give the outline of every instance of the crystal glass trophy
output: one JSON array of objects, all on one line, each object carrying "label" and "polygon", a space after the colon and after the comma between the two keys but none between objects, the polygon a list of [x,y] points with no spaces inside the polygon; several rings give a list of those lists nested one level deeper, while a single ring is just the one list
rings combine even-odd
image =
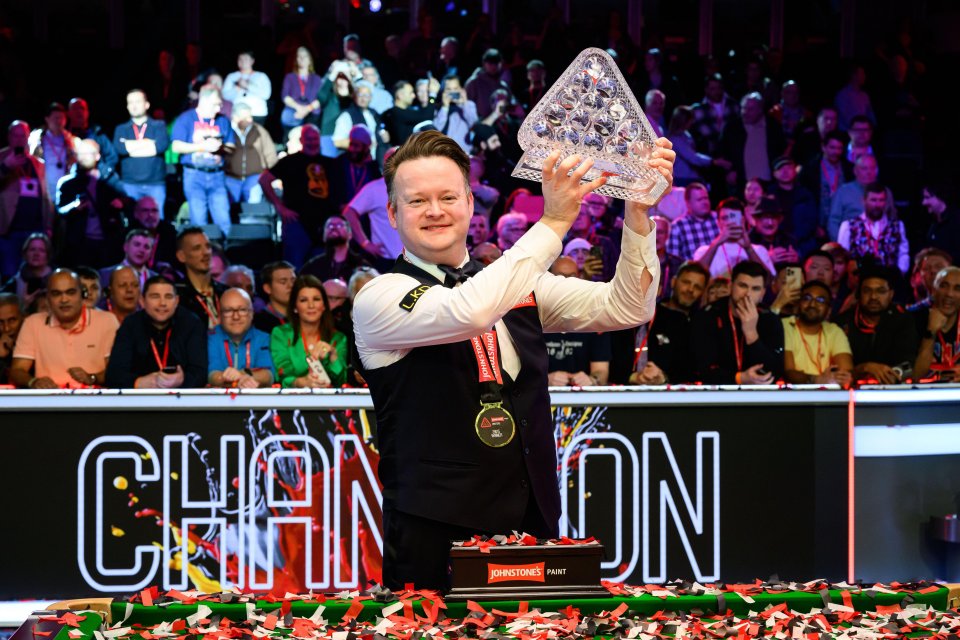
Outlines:
[{"label": "crystal glass trophy", "polygon": [[589,48],[582,51],[527,116],[519,130],[518,141],[524,153],[511,175],[541,182],[543,163],[546,157],[557,148],[563,149],[563,157],[575,154],[593,159],[595,164],[582,180],[587,183],[602,175],[607,176],[607,183],[596,190],[599,194],[653,205],[668,187],[666,179],[655,169],[649,167],[648,162],[654,149],[656,136],[640,106],[612,58],[603,49]]}]

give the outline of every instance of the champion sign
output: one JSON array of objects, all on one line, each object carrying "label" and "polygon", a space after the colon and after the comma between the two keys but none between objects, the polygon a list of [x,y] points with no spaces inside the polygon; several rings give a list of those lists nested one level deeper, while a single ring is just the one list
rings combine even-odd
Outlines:
[{"label": "champion sign", "polygon": [[524,565],[510,565],[488,564],[488,573],[487,584],[509,581],[545,582],[545,575],[544,562],[537,563]]}]

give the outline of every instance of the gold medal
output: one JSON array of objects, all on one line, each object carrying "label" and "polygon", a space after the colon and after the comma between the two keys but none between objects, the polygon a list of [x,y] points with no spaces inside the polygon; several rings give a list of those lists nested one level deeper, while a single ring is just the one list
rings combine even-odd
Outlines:
[{"label": "gold medal", "polygon": [[511,442],[515,435],[515,422],[509,412],[502,407],[502,403],[485,403],[478,414],[475,423],[476,432],[481,441],[488,446],[496,448],[505,446]]}]

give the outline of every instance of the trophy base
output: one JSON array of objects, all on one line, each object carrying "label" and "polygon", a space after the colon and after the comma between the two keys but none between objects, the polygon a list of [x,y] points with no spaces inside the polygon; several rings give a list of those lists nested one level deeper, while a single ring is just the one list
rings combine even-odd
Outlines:
[{"label": "trophy base", "polygon": [[[595,163],[593,168],[584,176],[582,182],[588,183],[603,175],[607,176],[608,182],[594,191],[599,194],[615,198],[639,202],[651,206],[657,202],[667,189],[668,183],[660,173],[651,169],[645,169],[639,174],[622,164],[610,161],[608,157],[604,157],[581,153],[581,156],[592,157]],[[511,174],[514,177],[538,182],[542,182],[542,167],[549,150],[540,150],[532,149],[525,152]]]}]

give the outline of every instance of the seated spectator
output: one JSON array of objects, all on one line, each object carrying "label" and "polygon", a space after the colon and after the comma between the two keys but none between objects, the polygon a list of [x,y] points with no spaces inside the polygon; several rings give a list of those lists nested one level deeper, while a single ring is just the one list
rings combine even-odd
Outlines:
[{"label": "seated spectator", "polygon": [[793,262],[777,263],[777,273],[775,278],[771,281],[770,292],[766,298],[774,297],[769,306],[770,312],[783,318],[795,315],[804,281],[802,267],[799,263]]},{"label": "seated spectator", "polygon": [[529,222],[525,214],[513,212],[511,213],[506,213],[498,219],[496,228],[497,236],[497,246],[501,251],[505,251],[513,246],[524,234],[528,230]]},{"label": "seated spectator", "polygon": [[729,296],[731,292],[731,282],[729,277],[715,277],[710,279],[704,292],[704,296],[701,304],[704,306],[711,305],[721,298]]},{"label": "seated spectator", "polygon": [[31,315],[23,321],[14,350],[10,373],[10,382],[21,388],[49,389],[64,388],[79,388],[103,384],[105,372],[118,327],[117,320],[113,315],[98,309],[89,309],[84,304],[80,279],[74,272],[59,268],[47,278],[46,294],[49,304],[49,313]]},{"label": "seated spectator", "polygon": [[379,166],[376,160],[371,156],[372,146],[371,131],[363,124],[356,124],[349,131],[348,135],[349,143],[346,152],[337,157],[333,162],[336,169],[335,179],[340,186],[338,207],[348,203],[359,191],[365,185],[381,177]]},{"label": "seated spectator", "polygon": [[0,384],[4,385],[9,384],[9,371],[12,363],[14,347],[17,340],[24,317],[19,300],[15,294],[9,293],[0,293]]},{"label": "seated spectator", "polygon": [[[560,334],[550,334],[546,336],[546,347],[549,360],[548,369],[548,385],[553,386],[575,386],[582,387],[603,385],[607,384],[611,357],[610,333],[584,332],[571,332]],[[578,277],[579,271],[571,258],[560,256],[549,271],[554,274],[569,277]]]},{"label": "seated spectator", "polygon": [[717,220],[719,224],[718,234],[712,241],[697,248],[693,255],[693,259],[698,261],[708,269],[712,276],[730,276],[735,265],[743,261],[751,261],[763,264],[768,270],[772,277],[776,271],[769,255],[764,247],[752,244],[746,230],[742,204],[737,198],[727,198],[718,205]]},{"label": "seated spectator", "polygon": [[259,184],[260,175],[277,163],[276,145],[266,128],[254,121],[251,109],[246,103],[240,102],[235,105],[230,118],[236,146],[228,153],[224,168],[225,172],[225,182],[230,201],[234,204],[246,202],[257,203],[262,202],[263,192]]},{"label": "seated spectator", "polygon": [[[841,224],[845,221],[856,219],[864,210],[864,202],[866,186],[877,181],[878,169],[877,162],[874,156],[865,155],[859,158],[853,168],[854,180],[840,186],[832,199],[830,212],[826,229],[828,237],[832,240],[837,240]],[[893,194],[888,188],[886,192],[886,213],[888,217],[896,218]]]},{"label": "seated spectator", "polygon": [[[522,109],[518,116],[516,112],[517,106],[512,101],[512,96],[508,91],[500,89],[490,95],[491,109],[486,117],[481,117],[473,127],[471,134],[468,138],[472,140],[473,146],[483,148],[487,146],[487,151],[498,151],[495,157],[489,153],[485,154],[485,161],[496,160],[509,166],[515,165],[519,160],[523,152],[517,139],[523,116]],[[499,145],[499,149],[491,148],[490,143],[493,137],[497,137],[494,146]]]},{"label": "seated spectator", "polygon": [[680,257],[667,251],[667,242],[669,238],[671,225],[670,220],[662,216],[652,216],[651,220],[656,224],[656,245],[661,274],[660,283],[660,289],[658,293],[658,300],[671,298],[672,278],[678,273],[678,269],[684,262]]},{"label": "seated spectator", "polygon": [[126,94],[126,102],[130,120],[117,126],[114,133],[113,144],[118,154],[122,188],[127,196],[136,200],[149,196],[155,203],[162,215],[166,194],[166,167],[164,156],[170,143],[166,123],[148,116],[150,105],[143,90],[133,89]]},{"label": "seated spectator", "polygon": [[267,297],[267,305],[255,314],[253,322],[255,327],[269,335],[275,327],[286,323],[290,294],[296,278],[296,272],[292,265],[285,261],[279,261],[266,264],[261,271],[261,286]]},{"label": "seated spectator", "polygon": [[831,293],[829,285],[813,279],[803,285],[796,315],[782,320],[784,335],[784,376],[787,382],[798,384],[836,384],[847,387],[852,380],[853,360],[849,343],[845,334],[836,324],[827,321],[831,307]]},{"label": "seated spectator", "polygon": [[831,287],[831,297],[833,292],[832,285],[833,285],[835,276],[833,259],[830,253],[822,250],[816,250],[807,255],[803,263],[804,282],[817,281],[822,282]]},{"label": "seated spectator", "polygon": [[773,199],[766,194],[766,187],[763,182],[755,178],[751,178],[745,183],[743,191],[744,212],[751,229],[756,225],[754,218],[756,211],[768,206]]},{"label": "seated spectator", "polygon": [[918,338],[914,319],[893,303],[894,292],[897,276],[896,272],[888,268],[865,268],[861,273],[856,306],[838,317],[836,322],[847,335],[852,352],[854,367],[854,379],[861,381],[874,381],[884,384],[894,384],[904,381],[892,368],[899,367],[901,372],[912,369],[918,346]]},{"label": "seated spectator", "polygon": [[[333,161],[320,155],[320,132],[315,126],[308,124],[301,128],[302,151],[290,154],[279,160],[273,168],[263,172],[260,179],[260,184],[268,201],[275,207],[282,221],[282,246],[283,258],[295,266],[301,266],[313,252],[322,245],[321,227],[326,219],[338,213],[339,185],[330,178],[336,174]],[[274,191],[273,182],[279,179],[283,184],[282,200]]]},{"label": "seated spectator", "polygon": [[925,246],[938,248],[950,254],[954,262],[960,261],[960,211],[957,207],[954,194],[955,190],[947,183],[940,184],[929,180],[924,188],[922,204],[933,219],[925,235]]},{"label": "seated spectator", "polygon": [[118,156],[109,137],[99,125],[90,123],[88,102],[83,98],[75,97],[70,100],[67,111],[69,132],[73,134],[75,140],[91,139],[97,143],[100,155],[97,161],[96,167],[99,179],[110,184],[116,188],[120,188],[117,173]]},{"label": "seated spectator", "polygon": [[581,275],[583,271],[585,262],[589,256],[592,247],[588,241],[581,238],[574,238],[566,243],[563,248],[562,256],[570,258],[573,261]]},{"label": "seated spectator", "polygon": [[210,275],[211,279],[219,283],[223,284],[223,277],[226,271],[230,267],[230,263],[222,244],[215,242],[210,242],[211,253],[210,268]]},{"label": "seated spectator", "polygon": [[911,283],[914,294],[915,303],[908,306],[907,310],[911,312],[923,307],[930,308],[932,301],[933,283],[938,273],[943,269],[953,264],[951,256],[940,249],[928,247],[918,252],[914,259],[914,269]]},{"label": "seated spectator", "polygon": [[694,252],[701,246],[710,244],[712,240],[718,236],[719,228],[711,208],[710,198],[706,187],[701,183],[691,183],[686,186],[684,195],[687,206],[687,212],[673,223],[667,245],[667,252],[680,256],[684,260],[693,259]]},{"label": "seated spectator", "polygon": [[263,125],[268,114],[268,107],[267,102],[270,98],[272,93],[272,85],[268,76],[263,72],[254,70],[255,59],[252,51],[244,51],[239,54],[237,60],[238,70],[228,74],[224,80],[222,92],[224,99],[234,103],[234,110],[238,104],[243,103],[249,106],[252,117],[258,124]]},{"label": "seated spectator", "polygon": [[16,274],[4,284],[2,291],[15,294],[21,302],[25,311],[28,311],[36,299],[45,297],[45,283],[48,276],[52,271],[50,264],[52,257],[52,246],[48,237],[43,233],[33,233],[27,237],[20,249],[22,260],[20,267]]},{"label": "seated spectator", "polygon": [[351,304],[354,300],[358,292],[370,281],[381,274],[375,269],[371,267],[359,267],[351,276],[348,282],[348,286],[349,296]]},{"label": "seated spectator", "polygon": [[349,295],[349,287],[344,280],[338,278],[326,280],[322,283],[331,307],[335,328],[345,336],[348,342],[348,354],[350,351],[350,344],[353,339],[354,334],[352,316],[352,302]]},{"label": "seated spectator", "polygon": [[154,253],[154,235],[146,229],[136,228],[128,232],[123,246],[124,258],[120,263],[100,270],[100,280],[105,288],[116,267],[124,266],[130,267],[136,275],[141,289],[148,278],[156,274],[148,268],[147,264]]},{"label": "seated spectator", "polygon": [[235,288],[245,291],[252,301],[255,295],[255,277],[252,269],[244,265],[232,265],[226,269],[223,275],[222,282],[228,289]]},{"label": "seated spectator", "polygon": [[920,338],[920,345],[914,367],[914,378],[918,380],[933,376],[939,381],[950,382],[960,381],[960,312],[960,267],[950,266],[942,269],[934,281],[933,302],[929,308],[918,309],[913,315]]},{"label": "seated spectator", "polygon": [[369,138],[367,144],[369,153],[376,158],[378,140],[375,134],[380,128],[380,119],[378,114],[369,107],[372,97],[373,87],[363,80],[354,84],[354,98],[353,103],[347,106],[337,117],[332,135],[334,147],[342,151],[347,150],[351,144],[351,133],[356,125],[365,125]]},{"label": "seated spectator", "polygon": [[254,312],[251,298],[245,290],[236,288],[226,290],[221,298],[222,321],[208,337],[207,347],[208,359],[208,383],[213,387],[249,389],[271,386],[274,380],[273,366],[270,349],[270,336],[252,326]]},{"label": "seated spectator", "polygon": [[132,267],[120,265],[114,268],[106,282],[106,309],[113,314],[121,325],[126,318],[138,310],[141,293],[141,284],[137,273]]},{"label": "seated spectator", "polygon": [[81,290],[84,301],[84,305],[91,309],[100,307],[103,295],[103,289],[99,272],[89,267],[81,266],[74,270],[80,280],[81,286]]},{"label": "seated spectator", "polygon": [[910,268],[909,242],[903,222],[890,215],[887,208],[887,189],[879,183],[872,183],[865,188],[863,211],[857,218],[845,221],[840,225],[837,242],[851,253],[852,258],[871,256],[879,263],[886,266],[897,267],[905,274]]},{"label": "seated spectator", "polygon": [[177,240],[177,258],[185,267],[185,276],[176,284],[178,301],[176,305],[187,311],[192,312],[211,330],[220,322],[220,298],[226,289],[214,276],[211,266],[213,252],[211,244],[204,231],[198,227],[188,227],[180,231]]},{"label": "seated spectator", "polygon": [[302,46],[297,48],[294,69],[285,75],[282,86],[281,99],[284,106],[280,119],[285,134],[291,129],[307,123],[318,125],[320,116],[320,101],[317,97],[323,80],[315,71],[313,57],[308,48]]},{"label": "seated spectator", "polygon": [[332,313],[321,281],[310,275],[299,275],[291,293],[288,323],[275,328],[271,335],[271,353],[279,380],[284,388],[295,387],[305,388],[326,387],[339,387],[345,383],[348,363],[346,337],[335,329]]},{"label": "seated spectator", "polygon": [[207,325],[193,313],[182,307],[175,285],[162,276],[153,276],[145,283],[141,301],[142,309],[127,317],[119,330],[106,374],[106,386],[113,388],[203,388],[207,380]]},{"label": "seated spectator", "polygon": [[833,315],[839,314],[840,310],[849,310],[855,302],[853,293],[856,289],[856,283],[850,283],[847,271],[849,263],[856,264],[857,260],[851,260],[849,252],[836,242],[829,242],[822,245],[822,250],[832,257],[833,265],[833,273],[832,280],[827,280],[831,285],[833,301]]},{"label": "seated spectator", "polygon": [[730,297],[720,298],[694,317],[692,328],[692,346],[699,380],[707,384],[769,384],[783,375],[784,359],[783,355],[784,343],[783,326],[779,317],[758,307],[763,298],[770,273],[762,264],[746,260],[733,267]]},{"label": "seated spectator", "polygon": [[[777,201],[772,199],[764,199],[760,207],[753,212],[753,227],[749,234],[750,241],[756,246],[763,247],[768,253],[771,262],[775,265],[784,262],[795,262],[800,259],[796,249],[796,240],[792,235],[784,231],[781,226],[784,216]],[[750,217],[744,212],[748,221]]]},{"label": "seated spectator", "polygon": [[344,219],[339,216],[331,216],[324,225],[324,250],[304,264],[300,271],[300,275],[311,275],[322,281],[333,278],[348,279],[356,268],[367,264],[366,260],[351,248],[350,243],[352,237],[350,228]]},{"label": "seated spectator", "polygon": [[471,218],[469,225],[469,231],[467,241],[469,251],[478,245],[486,242],[491,237],[488,220],[484,215],[475,211]]},{"label": "seated spectator", "polygon": [[699,262],[687,261],[679,267],[670,284],[671,294],[670,298],[658,304],[654,318],[651,322],[638,328],[634,369],[629,378],[629,383],[651,385],[691,383],[695,381],[693,356],[690,352],[691,344],[691,326],[694,313],[698,308],[709,278],[708,272]]},{"label": "seated spectator", "polygon": [[774,185],[770,190],[770,195],[777,203],[780,210],[785,214],[784,229],[795,238],[798,251],[802,256],[818,246],[819,213],[813,193],[797,181],[797,165],[792,158],[785,156],[775,160],[773,166]]},{"label": "seated spectator", "polygon": [[436,128],[456,141],[466,153],[472,152],[468,137],[470,130],[479,119],[478,106],[473,100],[468,99],[467,92],[463,90],[457,77],[448,77],[443,80],[443,90],[440,107],[433,119]]},{"label": "seated spectator", "polygon": [[702,153],[697,150],[696,143],[689,130],[695,123],[695,114],[691,107],[682,105],[675,108],[672,113],[666,137],[673,143],[673,148],[677,155],[674,167],[674,185],[679,186],[685,186],[693,182],[701,182],[704,178],[702,171],[706,168],[716,166],[728,171],[733,167],[728,160]]},{"label": "seated spectator", "polygon": [[29,127],[25,122],[16,119],[8,127],[8,147],[0,150],[0,283],[13,275],[18,265],[18,256],[23,243],[31,233],[50,232],[54,226],[53,209],[45,178],[45,166],[43,162],[28,153],[26,149]]},{"label": "seated spectator", "polygon": [[60,180],[57,193],[57,210],[62,215],[55,230],[55,236],[62,247],[58,262],[64,265],[74,267],[82,263],[98,268],[106,266],[118,260],[126,223],[125,209],[128,202],[126,196],[104,180],[99,179],[97,164],[100,155],[98,143],[91,139],[82,139],[77,144],[77,161],[74,172]]},{"label": "seated spectator", "polygon": [[163,264],[170,265],[175,264],[176,256],[176,241],[177,231],[172,224],[161,217],[162,212],[157,202],[151,196],[142,196],[134,206],[131,228],[136,229],[144,229],[151,232],[154,242],[152,251],[147,263],[147,267],[160,269]]},{"label": "seated spectator", "polygon": [[544,62],[538,59],[533,59],[528,62],[526,68],[527,85],[526,90],[522,92],[522,97],[521,102],[525,112],[528,113],[536,106],[543,97],[548,88],[545,83],[547,75]]},{"label": "seated spectator", "polygon": [[221,112],[223,101],[218,90],[209,86],[200,90],[198,106],[179,115],[173,125],[171,133],[171,148],[174,153],[180,154],[179,161],[183,167],[183,190],[189,209],[191,225],[198,226],[208,223],[208,210],[213,222],[228,236],[230,227],[229,202],[225,181],[223,151],[236,143],[235,136],[229,120]]},{"label": "seated spectator", "polygon": [[858,115],[851,119],[850,126],[847,131],[850,138],[846,148],[845,158],[850,164],[855,163],[858,158],[865,155],[875,156],[876,155],[871,144],[873,137],[873,126],[870,120],[866,116]]},{"label": "seated spectator", "polygon": [[609,281],[613,276],[619,256],[619,247],[615,245],[611,239],[597,231],[598,224],[597,220],[602,219],[606,210],[606,198],[597,194],[589,194],[582,200],[578,217],[574,221],[565,238],[565,246],[574,240],[584,240],[587,244],[587,250],[594,248],[590,258],[583,256],[579,261],[579,265],[583,272],[581,276],[591,280]]},{"label": "seated spectator", "polygon": [[474,198],[474,213],[482,216],[489,222],[493,208],[499,200],[500,194],[496,188],[482,182],[485,170],[485,161],[483,155],[472,155],[470,159],[470,189]]}]

